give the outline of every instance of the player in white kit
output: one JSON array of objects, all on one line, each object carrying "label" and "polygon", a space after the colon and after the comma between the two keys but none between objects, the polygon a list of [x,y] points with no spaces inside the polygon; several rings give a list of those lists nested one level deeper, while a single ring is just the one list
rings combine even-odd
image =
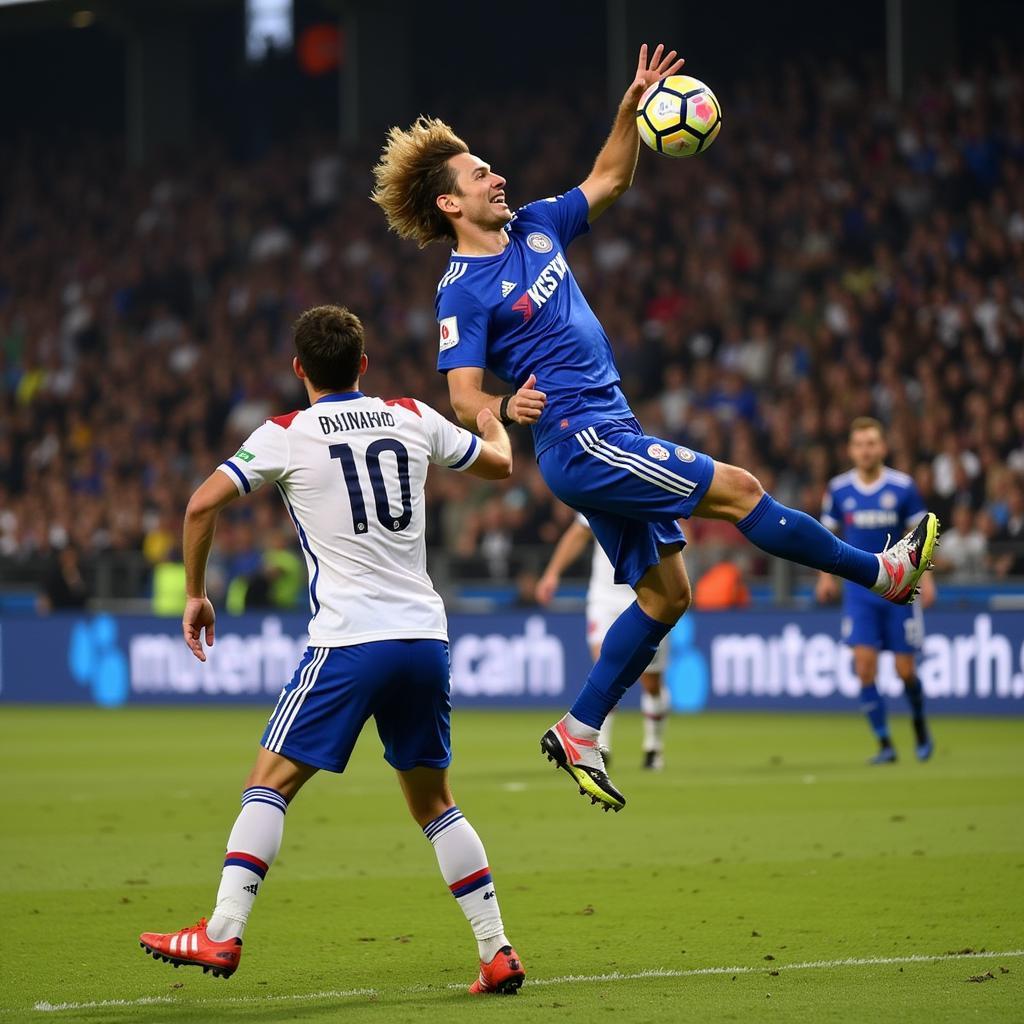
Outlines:
[{"label": "player in white kit", "polygon": [[[366,720],[374,718],[387,761],[396,771],[410,811],[433,846],[444,880],[468,919],[477,941],[481,968],[470,992],[516,994],[526,973],[505,935],[487,857],[478,835],[454,803],[446,772],[451,759],[448,638],[444,607],[425,570],[424,485],[430,463],[489,479],[505,478],[511,471],[511,450],[505,429],[489,411],[476,421],[483,440],[412,398],[384,401],[357,390],[367,367],[361,321],[342,307],[324,306],[309,310],[296,322],[294,372],[305,384],[310,406],[265,422],[195,492],[186,511],[183,544],[188,597],[182,623],[185,642],[200,661],[206,660],[201,637],[213,648],[215,615],[205,589],[206,566],[220,509],[269,482],[277,485],[308,563],[310,605],[309,646],[291,681],[281,692],[242,796],[242,809],[231,831],[212,919],[172,933],[142,933],[139,943],[156,958],[228,977],[239,967],[245,924],[264,879],[282,844],[285,812],[302,785],[320,769],[342,773]],[[187,762],[200,785],[203,766]]]},{"label": "player in white kit", "polygon": [[[594,661],[598,660],[606,633],[619,616],[635,599],[635,594],[629,585],[615,583],[613,566],[601,547],[594,542],[591,569],[586,598],[587,641]],[[643,741],[643,768],[659,771],[664,767],[663,750],[664,722],[670,707],[670,694],[663,680],[668,657],[668,636],[660,643],[652,661],[639,678],[642,686],[641,707],[644,722]],[[559,540],[537,585],[536,596],[539,603],[546,606],[554,596],[563,573],[578,558],[593,539],[593,533],[585,516],[580,513]],[[609,713],[601,727],[599,740],[602,750],[610,753],[613,715]]]}]

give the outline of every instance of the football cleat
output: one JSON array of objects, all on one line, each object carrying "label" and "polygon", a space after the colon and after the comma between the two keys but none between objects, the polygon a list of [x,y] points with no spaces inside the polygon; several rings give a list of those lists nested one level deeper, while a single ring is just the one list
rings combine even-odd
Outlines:
[{"label": "football cleat", "polygon": [[569,774],[578,786],[581,795],[589,796],[593,804],[602,806],[604,811],[620,811],[625,805],[626,799],[616,788],[608,777],[597,741],[570,736],[564,722],[560,721],[545,733],[541,740],[541,750],[547,758]]},{"label": "football cleat", "polygon": [[664,759],[661,751],[653,750],[649,750],[644,752],[643,769],[651,771],[662,771],[664,768]]},{"label": "football cleat", "polygon": [[887,578],[874,588],[874,592],[894,603],[903,605],[912,603],[917,595],[921,578],[926,570],[932,568],[932,558],[938,539],[940,524],[935,514],[928,512],[914,529],[894,545],[878,555]]},{"label": "football cleat", "polygon": [[922,741],[917,743],[915,750],[917,759],[922,762],[930,759],[934,750],[934,745],[930,735]]},{"label": "football cleat", "polygon": [[240,961],[242,949],[242,939],[234,938],[221,942],[212,941],[207,935],[205,918],[201,918],[196,926],[184,928],[174,933],[142,933],[139,938],[140,946],[156,959],[171,963],[176,968],[180,966],[201,966],[204,974],[210,972],[215,977],[229,978],[236,970]]},{"label": "football cleat", "polygon": [[511,946],[507,945],[502,947],[488,963],[481,961],[479,975],[469,988],[471,994],[517,995],[525,979],[525,970],[515,950]]},{"label": "football cleat", "polygon": [[877,754],[868,760],[868,765],[879,765],[895,763],[897,760],[897,755],[894,747],[890,746],[881,747]]}]

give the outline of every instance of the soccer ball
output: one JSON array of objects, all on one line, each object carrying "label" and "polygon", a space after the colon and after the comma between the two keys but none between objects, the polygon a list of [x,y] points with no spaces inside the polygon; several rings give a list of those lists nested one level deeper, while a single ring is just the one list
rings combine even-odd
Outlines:
[{"label": "soccer ball", "polygon": [[688,157],[704,151],[710,146],[720,131],[722,121],[720,105],[714,94],[703,82],[687,75],[673,75],[650,86],[641,97],[637,111],[637,124],[640,136],[648,147],[657,152],[672,157]]}]

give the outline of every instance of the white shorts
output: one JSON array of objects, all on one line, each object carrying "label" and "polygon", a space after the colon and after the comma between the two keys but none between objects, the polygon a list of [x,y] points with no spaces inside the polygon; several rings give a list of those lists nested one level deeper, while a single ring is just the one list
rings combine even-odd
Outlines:
[{"label": "white shorts", "polygon": [[[601,601],[588,601],[586,606],[587,642],[591,647],[601,645],[611,625],[626,608],[636,599],[630,590],[628,603]],[[659,646],[646,672],[664,673],[668,658],[668,637],[666,637]]]}]

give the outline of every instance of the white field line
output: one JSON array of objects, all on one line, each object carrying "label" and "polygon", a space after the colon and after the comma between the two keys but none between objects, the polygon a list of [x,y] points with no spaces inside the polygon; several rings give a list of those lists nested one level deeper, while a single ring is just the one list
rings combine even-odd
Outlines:
[{"label": "white field line", "polygon": [[[913,954],[889,957],[872,957],[809,961],[790,964],[771,961],[755,966],[716,966],[688,969],[655,968],[632,972],[612,972],[589,975],[568,975],[527,980],[525,988],[567,984],[608,982],[668,978],[683,978],[714,975],[762,974],[769,971],[822,970],[850,967],[895,965],[1024,957],[1024,948],[1006,951],[936,954]],[[299,994],[190,999],[180,999],[168,996],[143,997],[135,1000],[114,999],[97,1001],[52,1003],[40,1000],[32,1008],[37,1011],[49,1012],[156,1005],[192,1005],[225,1006],[272,1002],[301,1002],[369,996],[413,994],[445,990],[461,990],[467,986],[462,983],[452,983],[444,986],[417,985],[385,990],[370,988],[357,988],[345,990],[328,990]]]}]

